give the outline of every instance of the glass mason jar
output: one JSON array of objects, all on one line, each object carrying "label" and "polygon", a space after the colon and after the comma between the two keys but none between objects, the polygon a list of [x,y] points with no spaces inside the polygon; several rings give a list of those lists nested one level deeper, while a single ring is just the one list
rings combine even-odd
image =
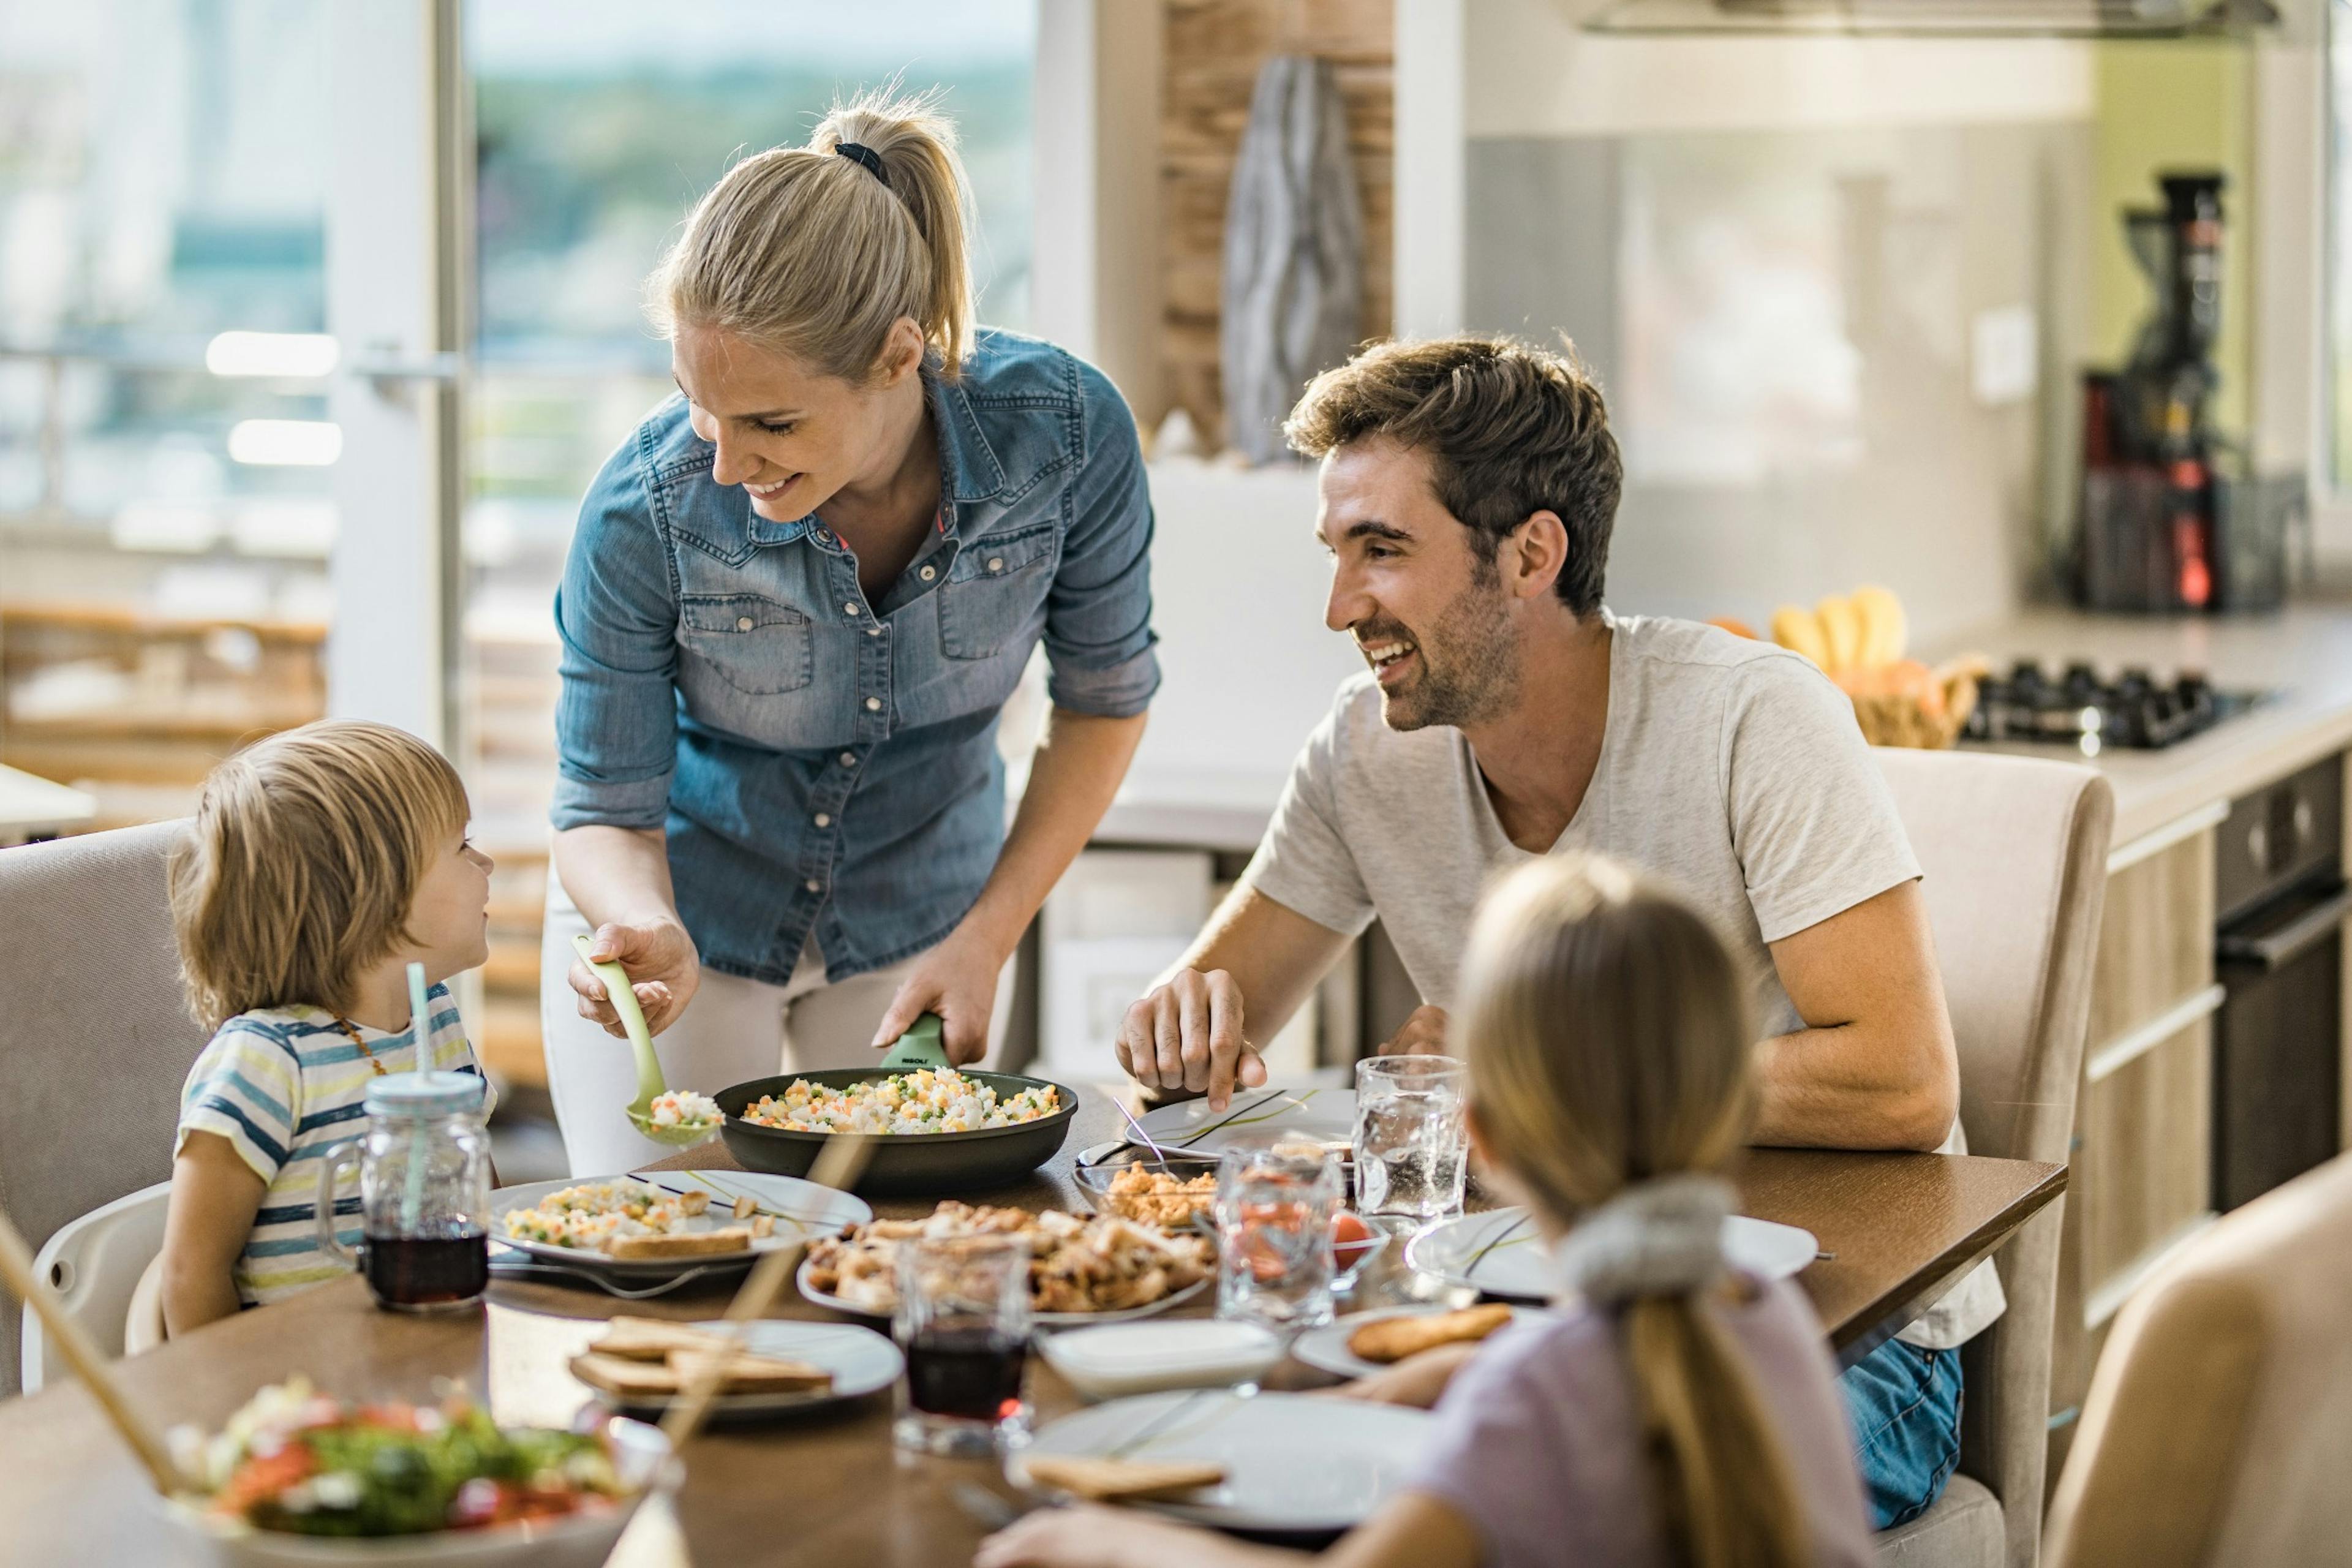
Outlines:
[{"label": "glass mason jar", "polygon": [[[490,1143],[484,1113],[485,1083],[470,1072],[428,1071],[383,1076],[371,1082],[363,1105],[368,1125],[362,1136],[331,1146],[322,1158],[316,1203],[317,1237],[322,1250],[352,1264],[364,1274],[379,1305],[397,1310],[427,1311],[468,1308],[483,1295],[488,1280]],[[337,1197],[353,1166],[358,1172],[359,1195]]]}]

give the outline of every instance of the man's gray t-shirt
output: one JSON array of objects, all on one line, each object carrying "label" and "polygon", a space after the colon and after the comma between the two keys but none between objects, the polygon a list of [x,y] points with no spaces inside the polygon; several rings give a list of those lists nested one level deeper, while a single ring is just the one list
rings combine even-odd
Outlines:
[{"label": "man's gray t-shirt", "polygon": [[[1616,617],[1601,611],[1611,629],[1610,689],[1601,750],[1584,799],[1553,850],[1583,849],[1625,860],[1672,888],[1709,918],[1754,974],[1757,1019],[1767,1036],[1806,1027],[1778,978],[1767,946],[1921,875],[1888,791],[1842,692],[1799,654],[1699,624],[1655,617]],[[1272,823],[1243,880],[1264,895],[1336,931],[1359,934],[1377,914],[1425,1004],[1451,1008],[1474,907],[1492,877],[1537,858],[1510,842],[1496,816],[1466,736],[1452,726],[1398,731],[1385,724],[1376,679],[1369,671],[1348,680],[1296,762]],[[1899,1337],[1935,1349],[1959,1344],[1999,1316],[2004,1302],[1990,1266],[1979,1268]],[[1947,1150],[1962,1149],[1957,1126]]]}]

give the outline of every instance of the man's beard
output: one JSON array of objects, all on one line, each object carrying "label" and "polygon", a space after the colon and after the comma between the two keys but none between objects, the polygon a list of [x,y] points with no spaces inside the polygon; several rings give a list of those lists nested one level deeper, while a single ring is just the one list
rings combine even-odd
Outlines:
[{"label": "man's beard", "polygon": [[1465,728],[1502,713],[1515,700],[1519,682],[1518,654],[1496,572],[1475,572],[1471,584],[1442,610],[1426,635],[1412,635],[1398,626],[1392,633],[1358,633],[1360,640],[1377,644],[1389,636],[1412,638],[1423,666],[1419,678],[1399,693],[1381,688],[1383,720],[1392,730],[1408,731],[1436,725]]}]

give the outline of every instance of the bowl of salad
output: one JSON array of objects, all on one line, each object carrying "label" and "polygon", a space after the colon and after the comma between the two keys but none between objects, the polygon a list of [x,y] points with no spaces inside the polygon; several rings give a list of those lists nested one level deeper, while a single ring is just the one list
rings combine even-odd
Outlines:
[{"label": "bowl of salad", "polygon": [[675,1489],[679,1472],[667,1438],[654,1426],[617,1418],[586,1431],[499,1426],[464,1393],[451,1391],[436,1405],[349,1405],[325,1395],[299,1376],[261,1390],[213,1436],[184,1426],[170,1435],[175,1458],[202,1490],[163,1503],[168,1519],[223,1568],[484,1568],[527,1562],[540,1568],[597,1568],[647,1494]]}]

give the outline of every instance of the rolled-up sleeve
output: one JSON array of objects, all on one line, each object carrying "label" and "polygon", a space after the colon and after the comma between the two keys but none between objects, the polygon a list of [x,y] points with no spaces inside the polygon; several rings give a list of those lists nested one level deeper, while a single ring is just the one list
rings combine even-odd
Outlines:
[{"label": "rolled-up sleeve", "polygon": [[1055,706],[1076,713],[1129,718],[1144,712],[1160,680],[1150,620],[1150,553],[1154,524],[1146,475],[1132,417],[1116,388],[1093,366],[1080,365],[1086,438],[1083,466],[1073,483],[1073,514],[1058,570],[1048,595],[1045,632],[1048,695]]},{"label": "rolled-up sleeve", "polygon": [[650,510],[633,439],[610,459],[587,492],[555,604],[562,688],[557,709],[559,775],[551,816],[557,830],[593,825],[656,829],[665,824],[676,750],[676,600],[669,568]]}]

